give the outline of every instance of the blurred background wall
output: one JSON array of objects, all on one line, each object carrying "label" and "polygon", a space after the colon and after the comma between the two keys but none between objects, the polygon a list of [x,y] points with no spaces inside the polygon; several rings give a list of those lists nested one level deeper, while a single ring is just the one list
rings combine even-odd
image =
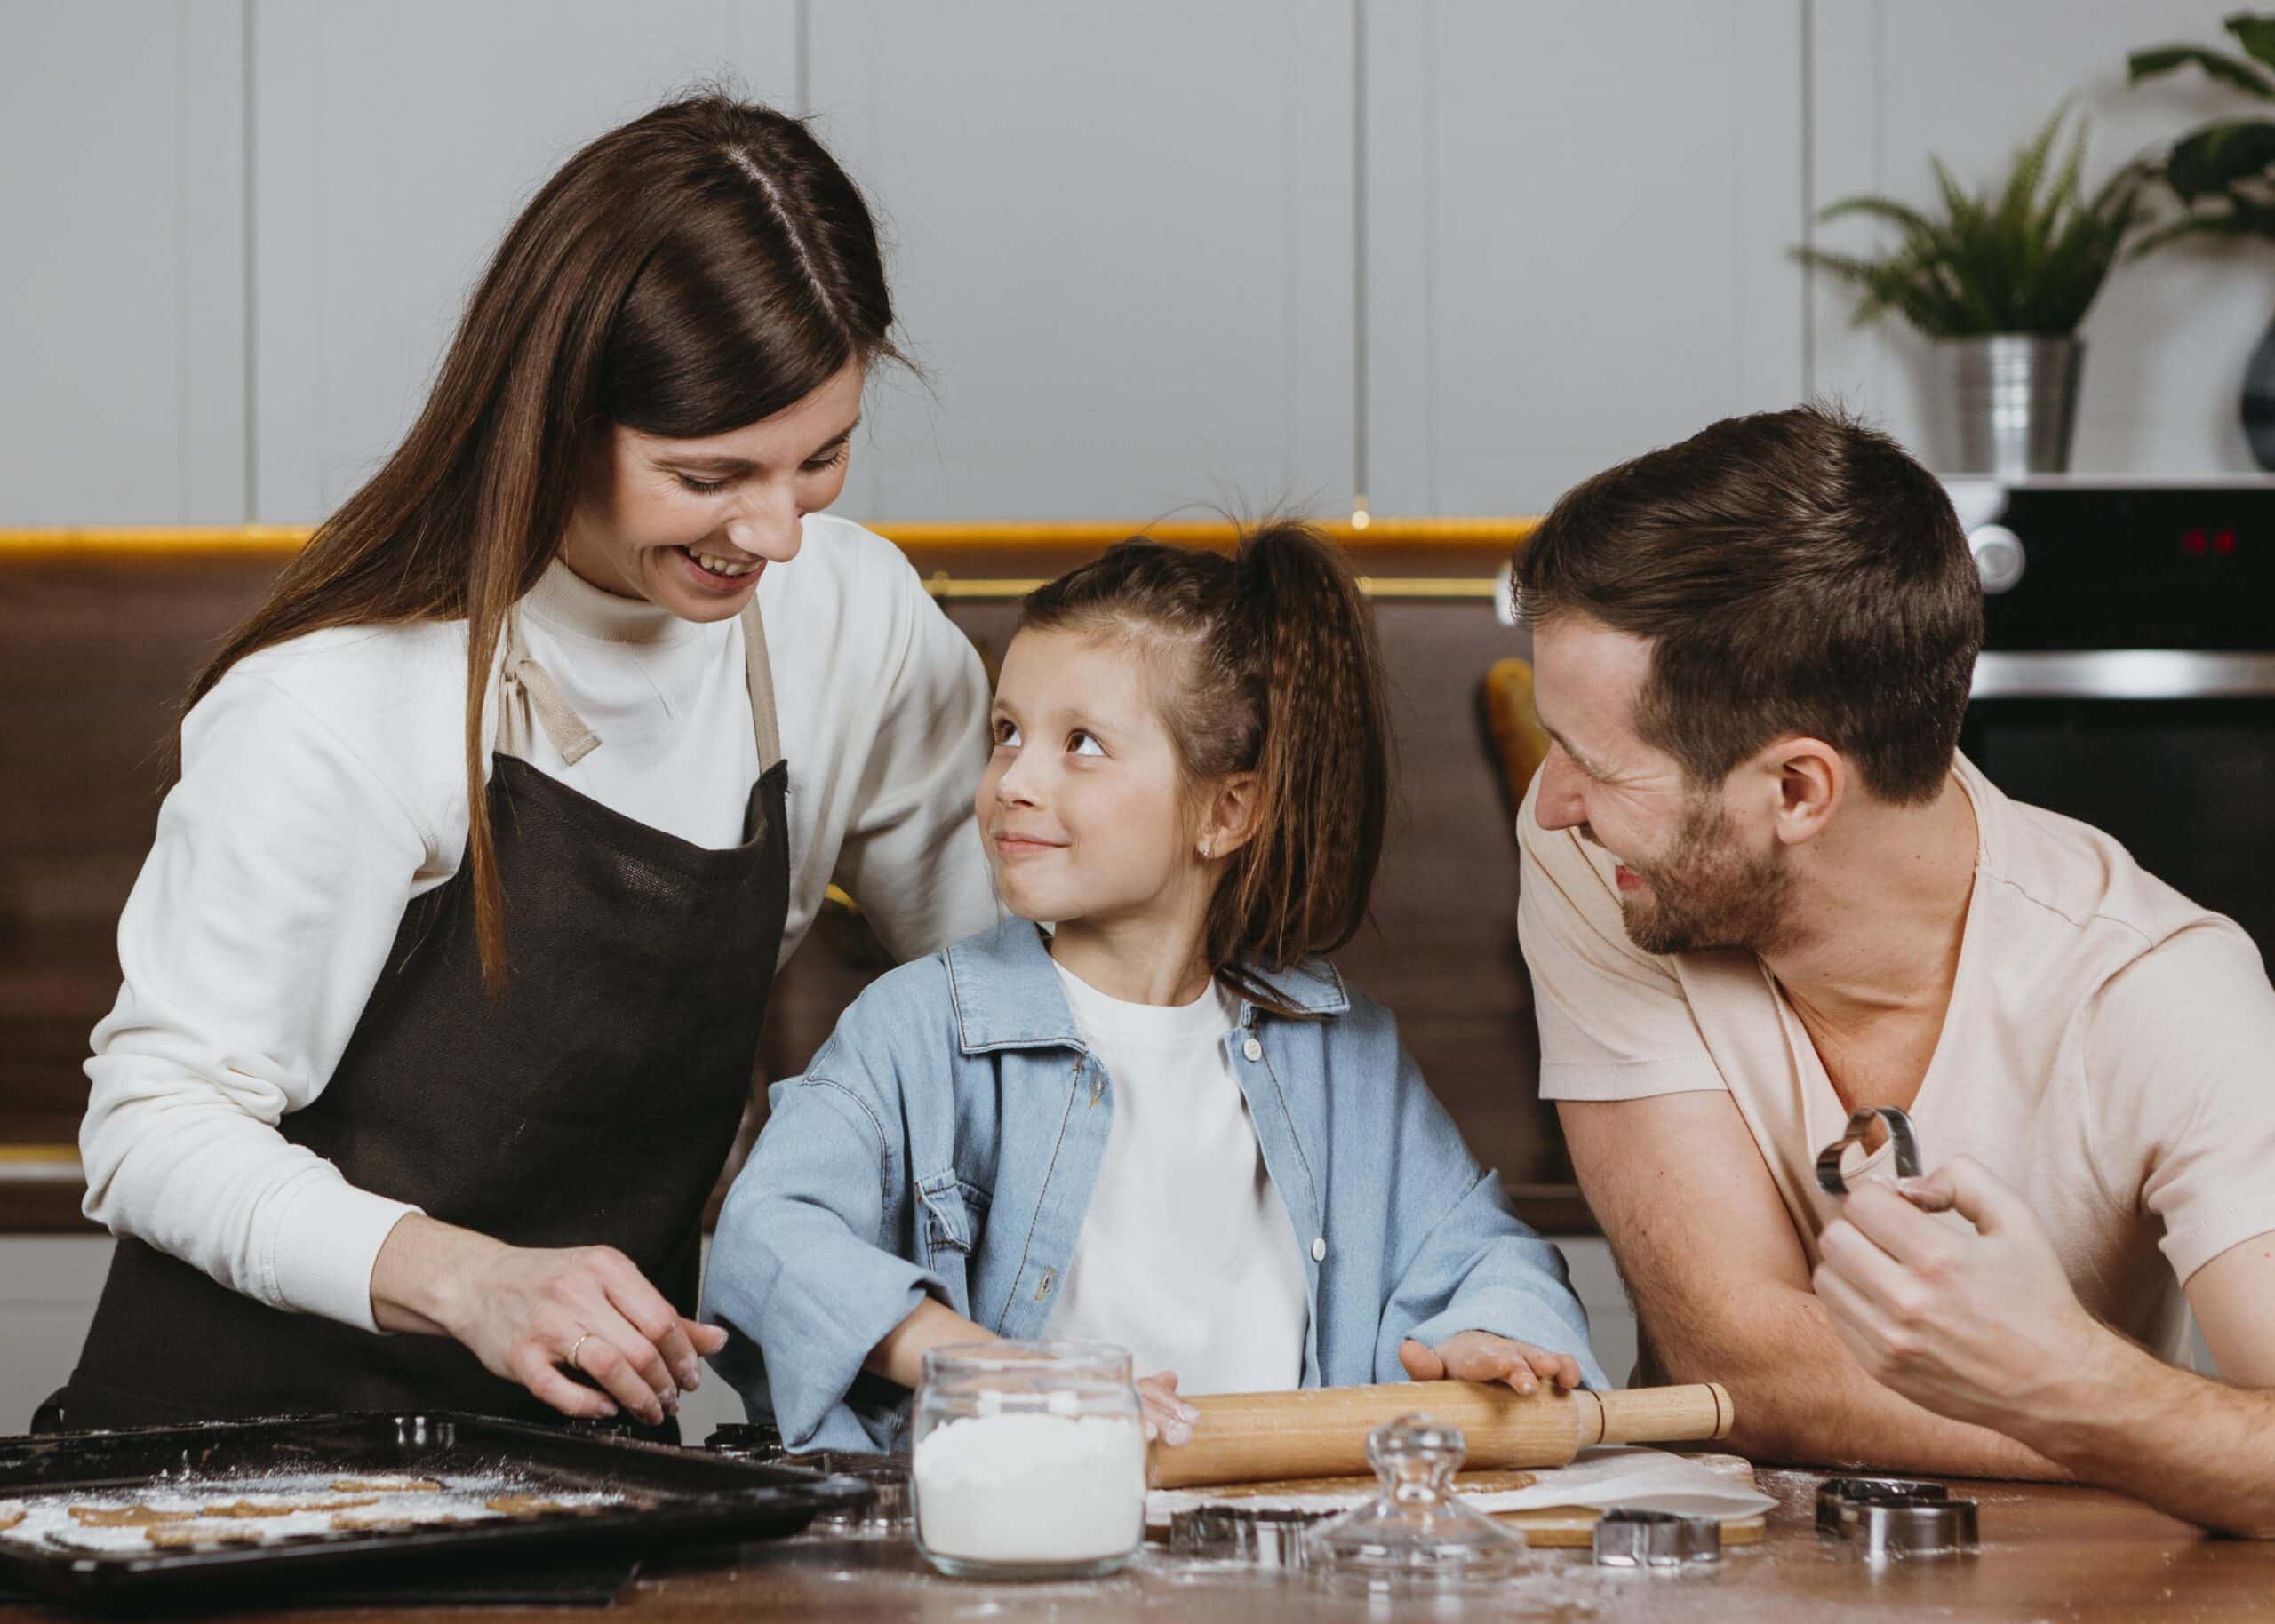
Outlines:
[{"label": "blurred background wall", "polygon": [[[363,477],[410,420],[467,290],[519,202],[577,145],[686,84],[723,75],[760,98],[811,114],[889,225],[902,317],[930,382],[883,376],[842,512],[872,518],[1137,518],[1235,496],[1338,512],[1361,491],[1378,513],[1537,513],[1575,478],[1720,416],[1835,391],[1935,457],[1905,331],[1851,330],[1844,293],[1814,286],[1786,251],[1816,235],[1862,245],[1864,227],[1813,227],[1823,203],[1863,189],[1926,198],[1932,150],[1968,179],[1990,176],[2065,95],[2093,117],[2092,173],[2223,108],[2197,75],[2125,89],[2125,51],[2173,37],[2214,43],[2223,5],[2169,0],[1650,0],[1581,6],[1486,0],[0,0],[0,525],[314,521]],[[2121,269],[2093,315],[2077,466],[2174,474],[2250,466],[2232,408],[2245,359],[2275,302],[2266,255],[2192,252]]]}]

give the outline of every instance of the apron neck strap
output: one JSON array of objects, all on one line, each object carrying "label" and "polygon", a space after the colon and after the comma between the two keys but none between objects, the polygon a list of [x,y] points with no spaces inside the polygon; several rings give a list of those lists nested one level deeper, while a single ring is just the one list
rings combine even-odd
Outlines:
[{"label": "apron neck strap", "polygon": [[768,644],[755,591],[740,617],[743,634],[746,683],[762,775],[785,758],[780,740]]},{"label": "apron neck strap", "polygon": [[[499,748],[503,753],[527,760],[536,728],[540,728],[565,764],[572,767],[603,742],[580,719],[551,677],[528,651],[522,636],[518,604],[507,614],[499,686]],[[783,759],[767,642],[755,593],[741,616],[746,683],[761,773]]]}]

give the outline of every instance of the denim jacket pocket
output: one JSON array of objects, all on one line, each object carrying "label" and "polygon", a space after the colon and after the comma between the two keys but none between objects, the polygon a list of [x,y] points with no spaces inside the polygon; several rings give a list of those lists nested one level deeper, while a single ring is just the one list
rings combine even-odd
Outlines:
[{"label": "denim jacket pocket", "polygon": [[957,1286],[961,1284],[991,1201],[988,1193],[958,1178],[953,1169],[920,1180],[915,1188],[919,1204],[919,1234],[926,1266]]}]

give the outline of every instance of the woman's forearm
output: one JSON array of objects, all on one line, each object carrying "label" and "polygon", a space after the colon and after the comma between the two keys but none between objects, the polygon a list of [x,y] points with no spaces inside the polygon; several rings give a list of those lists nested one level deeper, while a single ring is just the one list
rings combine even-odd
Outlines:
[{"label": "woman's forearm", "polygon": [[79,1142],[88,1181],[87,1215],[116,1235],[148,1241],[231,1289],[267,1305],[369,1327],[372,1262],[394,1227],[413,1208],[351,1184],[306,1150],[290,1142],[254,1111],[274,1109],[270,1098],[248,1104],[252,1082],[240,1078],[230,1087],[155,1055],[136,1052],[124,1040],[98,1054],[89,1066],[92,1087]]},{"label": "woman's forearm", "polygon": [[390,1231],[373,1262],[371,1278],[371,1303],[374,1323],[383,1331],[449,1335],[454,1318],[458,1283],[470,1272],[468,1266],[486,1249],[499,1249],[503,1244],[475,1232],[416,1214],[407,1215]]}]

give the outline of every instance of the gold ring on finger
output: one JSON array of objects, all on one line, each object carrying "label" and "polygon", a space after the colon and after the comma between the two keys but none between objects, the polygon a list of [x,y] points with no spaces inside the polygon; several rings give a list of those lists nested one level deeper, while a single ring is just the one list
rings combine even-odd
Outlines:
[{"label": "gold ring on finger", "polygon": [[590,1338],[594,1333],[588,1331],[582,1333],[572,1345],[565,1361],[571,1368],[581,1368],[579,1365],[579,1355],[585,1341]]}]

